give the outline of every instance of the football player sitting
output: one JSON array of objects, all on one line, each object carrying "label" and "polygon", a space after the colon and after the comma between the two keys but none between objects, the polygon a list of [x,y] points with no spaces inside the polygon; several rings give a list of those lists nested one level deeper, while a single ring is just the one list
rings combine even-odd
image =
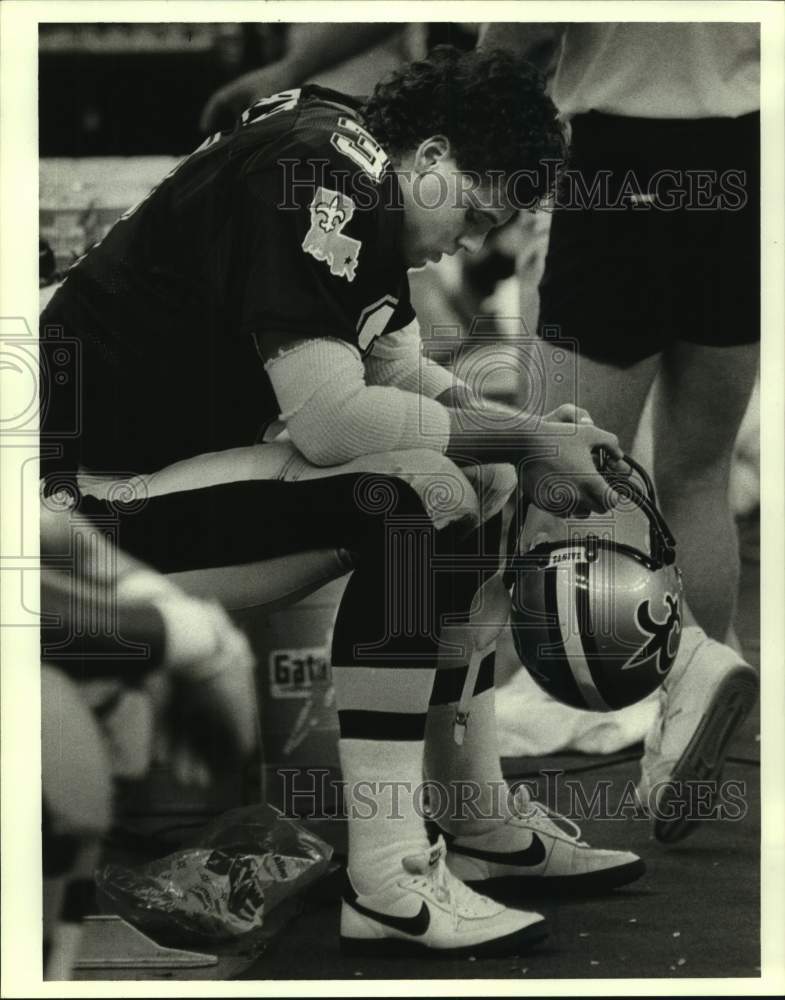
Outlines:
[{"label": "football player sitting", "polygon": [[[340,758],[347,789],[350,883],[340,919],[343,945],[353,951],[415,950],[438,954],[514,952],[545,936],[543,916],[520,908],[531,885],[615,887],[641,876],[644,863],[630,852],[593,849],[524,794],[507,795],[495,736],[493,655],[485,657],[471,687],[458,743],[453,723],[477,643],[470,627],[473,596],[497,571],[503,501],[516,489],[547,510],[562,514],[608,510],[618,498],[594,465],[598,448],[620,460],[618,441],[570,405],[544,418],[500,408],[423,353],[406,272],[460,251],[473,252],[520,208],[532,209],[554,187],[552,164],[565,156],[565,136],[539,76],[526,62],[496,51],[461,53],[445,46],[395,73],[364,100],[310,85],[257,101],[230,130],[210,136],[71,269],[41,318],[44,344],[53,329],[79,341],[71,378],[48,386],[42,413],[46,490],[71,482],[81,516],[102,516],[107,502],[75,486],[79,472],[150,476],[184,462],[190,477],[115,513],[122,548],[163,572],[240,565],[320,547],[340,546],[353,553],[355,567],[340,603],[332,641],[332,670],[340,724]],[[423,775],[450,791],[453,805],[435,817],[442,834],[430,844],[421,805]],[[519,886],[514,908],[488,899],[482,889],[501,874]],[[291,458],[266,479],[253,472],[283,440]],[[80,413],[80,435],[69,435],[73,412]]]}]

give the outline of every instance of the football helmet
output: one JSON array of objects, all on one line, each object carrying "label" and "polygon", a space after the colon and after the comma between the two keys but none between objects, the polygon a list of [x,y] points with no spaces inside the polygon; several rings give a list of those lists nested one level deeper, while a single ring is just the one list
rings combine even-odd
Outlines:
[{"label": "football helmet", "polygon": [[623,458],[629,472],[618,462],[611,470],[603,454],[599,467],[610,486],[644,514],[648,522],[648,550],[614,541],[613,519],[567,531],[561,540],[538,541],[527,551],[521,553],[522,531],[509,569],[513,586],[510,622],[516,652],[533,679],[555,699],[578,708],[604,712],[619,709],[641,700],[663,683],[677,655],[681,629],[682,581],[675,560],[675,541],[657,507],[654,487],[646,471],[628,455]]}]

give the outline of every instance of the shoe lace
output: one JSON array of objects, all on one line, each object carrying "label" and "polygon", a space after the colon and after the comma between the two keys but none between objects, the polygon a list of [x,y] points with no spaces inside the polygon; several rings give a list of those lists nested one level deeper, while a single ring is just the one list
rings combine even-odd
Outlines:
[{"label": "shoe lace", "polygon": [[524,820],[531,825],[537,826],[544,831],[574,842],[576,846],[587,847],[587,843],[581,840],[581,829],[574,821],[543,804],[532,799],[528,789],[524,786],[519,786],[515,791],[513,796],[512,809],[513,816]]},{"label": "shoe lace", "polygon": [[444,840],[441,836],[437,842],[439,852],[438,859],[430,865],[427,871],[415,879],[415,883],[428,890],[437,902],[448,909],[454,928],[458,925],[461,908],[465,906],[474,910],[482,906],[493,906],[492,901],[486,897],[476,893],[450,872],[446,862],[446,846]]}]

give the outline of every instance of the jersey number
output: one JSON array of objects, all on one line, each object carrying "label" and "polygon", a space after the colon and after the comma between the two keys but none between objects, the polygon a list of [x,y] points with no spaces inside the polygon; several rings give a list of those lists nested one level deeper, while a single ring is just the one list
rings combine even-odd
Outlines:
[{"label": "jersey number", "polygon": [[338,120],[338,126],[342,131],[333,133],[331,137],[331,144],[340,152],[346,156],[378,182],[389,161],[387,156],[382,148],[371,135],[355,120],[342,116]]},{"label": "jersey number", "polygon": [[363,355],[367,352],[376,338],[382,334],[393,315],[399,300],[389,294],[363,309],[357,324],[358,345]]}]

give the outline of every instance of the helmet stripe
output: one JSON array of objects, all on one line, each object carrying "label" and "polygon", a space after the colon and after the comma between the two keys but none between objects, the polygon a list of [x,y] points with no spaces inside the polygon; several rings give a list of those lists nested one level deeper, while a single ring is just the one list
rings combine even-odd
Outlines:
[{"label": "helmet stripe", "polygon": [[588,708],[597,711],[608,711],[610,707],[597,689],[585,655],[578,615],[578,606],[580,585],[573,563],[564,563],[557,567],[557,600],[556,604],[564,647],[568,662],[573,675]]},{"label": "helmet stripe", "polygon": [[[560,626],[556,616],[556,610],[558,605],[557,588],[557,580],[558,566],[550,566],[543,571],[544,581],[544,606],[550,610],[547,616],[547,627],[548,643],[546,647],[539,649],[535,662],[528,664],[528,669],[536,674],[547,689],[551,689],[555,697],[578,708],[585,708],[585,701],[574,679],[564,648]],[[537,660],[542,660],[545,674],[537,670]],[[558,686],[549,680],[558,674]]]},{"label": "helmet stripe", "polygon": [[[592,614],[592,608],[590,600],[590,589],[592,566],[598,565],[587,562],[577,562],[575,566],[575,595],[577,622],[585,659],[594,682],[595,688],[600,692],[602,677],[601,660],[594,630],[595,620]],[[609,708],[613,709],[618,706],[608,704]]]}]

